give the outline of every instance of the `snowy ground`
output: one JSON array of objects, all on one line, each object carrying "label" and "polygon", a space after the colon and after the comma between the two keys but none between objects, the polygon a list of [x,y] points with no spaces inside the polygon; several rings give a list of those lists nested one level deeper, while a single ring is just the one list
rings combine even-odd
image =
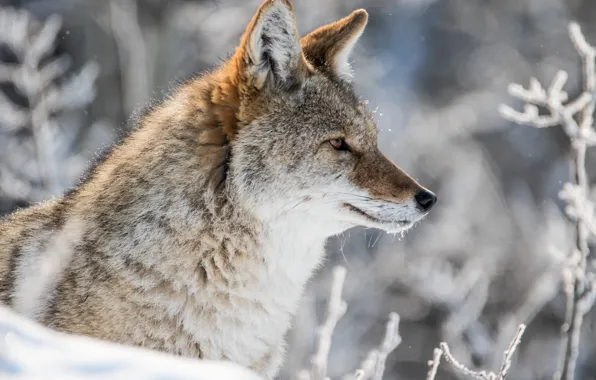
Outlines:
[{"label": "snowy ground", "polygon": [[5,307],[0,307],[0,379],[58,379],[63,380],[86,379],[125,379],[130,380],[141,379],[146,380],[169,379],[217,380],[221,379],[234,380],[257,380],[262,379],[250,371],[228,362],[190,360],[142,349],[117,345],[89,338],[58,333],[19,316]]}]

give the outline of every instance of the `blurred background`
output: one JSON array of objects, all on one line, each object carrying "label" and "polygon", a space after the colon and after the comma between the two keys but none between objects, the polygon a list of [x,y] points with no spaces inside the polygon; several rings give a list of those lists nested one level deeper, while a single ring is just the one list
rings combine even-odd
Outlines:
[{"label": "blurred background", "polygon": [[[322,321],[334,264],[347,266],[348,272],[344,293],[349,308],[335,330],[328,374],[335,379],[357,368],[370,350],[381,342],[388,314],[395,310],[401,317],[402,343],[389,358],[385,379],[424,379],[434,349],[442,340],[449,343],[453,354],[466,365],[496,370],[519,322],[529,324],[508,378],[523,380],[551,379],[557,365],[565,303],[559,280],[564,258],[573,244],[573,231],[557,195],[570,174],[568,139],[558,127],[539,130],[506,122],[497,111],[501,102],[520,108],[505,92],[510,81],[526,85],[532,75],[547,84],[559,68],[569,72],[568,93],[579,93],[580,62],[567,33],[568,21],[579,22],[589,43],[596,44],[596,1],[590,0],[297,0],[293,1],[301,34],[363,7],[370,13],[369,24],[353,56],[356,87],[374,111],[379,124],[381,148],[391,159],[440,197],[430,217],[400,239],[375,230],[354,229],[329,242],[329,258],[308,287],[289,337],[289,350],[280,379],[290,379],[307,364],[314,349],[316,326]],[[151,102],[159,101],[179,82],[211,68],[232,51],[260,0],[1,0],[0,5],[0,215],[59,194],[73,186],[100,152],[123,136],[132,125],[128,121]],[[576,379],[596,379],[596,338],[594,313],[589,313],[583,327]],[[437,380],[457,379],[445,365]],[[589,153],[587,167],[593,176],[594,154]]]}]

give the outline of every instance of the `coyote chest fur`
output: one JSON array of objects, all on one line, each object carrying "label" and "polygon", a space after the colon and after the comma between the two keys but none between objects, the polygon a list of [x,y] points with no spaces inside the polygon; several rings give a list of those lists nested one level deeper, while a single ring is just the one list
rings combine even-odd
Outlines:
[{"label": "coyote chest fur", "polygon": [[57,330],[199,358],[231,360],[273,379],[282,363],[286,333],[306,282],[323,258],[326,239],[358,224],[397,233],[425,217],[437,199],[378,151],[376,126],[365,105],[353,92],[348,57],[367,22],[367,13],[361,10],[299,38],[290,2],[283,0],[264,1],[250,22],[233,57],[211,72],[182,84],[171,96],[139,119],[139,126],[98,165],[84,182],[64,196],[18,211],[0,223],[0,302]]}]

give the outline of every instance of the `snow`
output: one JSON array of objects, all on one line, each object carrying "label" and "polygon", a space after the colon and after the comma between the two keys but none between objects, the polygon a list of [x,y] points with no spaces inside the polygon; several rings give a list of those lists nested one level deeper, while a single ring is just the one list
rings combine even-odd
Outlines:
[{"label": "snow", "polygon": [[63,380],[86,379],[124,379],[131,380],[140,379],[149,380],[154,379],[233,380],[263,380],[254,373],[230,362],[186,359],[149,350],[110,343],[86,337],[70,335],[54,331],[16,314],[8,308],[0,306],[0,379],[59,379]]}]

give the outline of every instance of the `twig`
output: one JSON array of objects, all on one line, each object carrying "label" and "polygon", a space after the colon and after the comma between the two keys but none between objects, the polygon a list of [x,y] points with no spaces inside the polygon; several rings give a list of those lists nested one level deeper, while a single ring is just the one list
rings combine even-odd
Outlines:
[{"label": "twig", "polygon": [[366,380],[370,379],[377,380],[382,380],[385,369],[386,357],[398,347],[402,340],[401,336],[399,334],[399,323],[400,319],[398,313],[390,313],[388,322],[387,322],[384,340],[378,349],[374,349],[370,351],[367,357],[362,363],[360,368],[356,370],[352,376],[345,377],[346,379],[359,380]]},{"label": "twig", "polygon": [[468,368],[463,364],[458,361],[453,356],[450,351],[448,344],[444,342],[440,343],[440,348],[443,352],[443,355],[446,361],[453,366],[455,370],[467,376],[477,379],[490,380],[494,379],[490,377],[490,373],[483,371],[478,372],[472,370]]},{"label": "twig", "polygon": [[[571,23],[568,29],[571,40],[582,61],[583,83],[582,93],[575,99],[565,104],[568,95],[562,90],[568,75],[561,71],[555,76],[549,89],[545,91],[537,80],[532,79],[528,90],[514,83],[508,87],[511,95],[525,102],[524,112],[519,112],[501,104],[500,111],[504,117],[519,124],[530,125],[539,128],[561,125],[572,143],[572,165],[573,173],[572,184],[566,184],[559,196],[568,204],[566,211],[574,223],[576,232],[575,247],[569,258],[570,265],[564,277],[567,300],[565,323],[562,328],[563,336],[563,347],[560,365],[554,379],[573,380],[578,353],[581,327],[585,313],[591,308],[594,301],[594,279],[586,274],[589,251],[588,242],[589,234],[596,232],[596,223],[594,219],[593,204],[586,202],[589,190],[589,186],[585,163],[587,147],[596,145],[596,134],[593,128],[593,114],[595,109],[596,81],[596,71],[595,64],[596,50],[587,43],[578,24]],[[538,106],[546,107],[550,114],[542,117],[538,113]]]},{"label": "twig", "polygon": [[383,375],[385,368],[385,362],[388,355],[401,343],[402,339],[398,331],[400,319],[398,313],[391,313],[389,316],[389,320],[387,324],[385,338],[378,352],[374,380],[382,380]]},{"label": "twig", "polygon": [[52,139],[47,137],[50,114],[45,97],[47,93],[43,83],[40,77],[40,64],[43,54],[50,50],[54,42],[62,24],[61,19],[57,16],[52,16],[46,22],[41,29],[39,33],[28,45],[26,53],[23,57],[22,75],[21,79],[23,83],[21,87],[31,106],[31,129],[36,148],[37,160],[46,190],[53,194],[59,193],[62,189],[58,182],[57,168],[51,156],[49,144],[48,143]]},{"label": "twig", "polygon": [[435,380],[435,379],[440,362],[441,357],[444,353],[442,349],[438,348],[434,348],[434,355],[432,360],[428,362],[429,368],[430,366],[427,376],[426,380]]},{"label": "twig", "polygon": [[[328,303],[327,313],[325,321],[318,331],[318,347],[316,352],[311,359],[311,367],[309,371],[305,370],[299,372],[297,378],[300,380],[327,380],[327,366],[333,331],[338,321],[345,313],[347,306],[345,302],[342,298],[342,290],[346,274],[346,269],[341,266],[336,266],[333,271],[333,280]],[[400,319],[398,313],[391,313],[387,322],[385,335],[383,341],[378,349],[371,350],[368,356],[362,363],[361,367],[350,376],[346,376],[345,379],[362,380],[372,379],[377,380],[381,380],[385,369],[385,363],[389,354],[401,343],[402,339],[399,333],[399,323]]]},{"label": "twig", "polygon": [[345,313],[347,306],[345,302],[342,298],[342,290],[346,274],[346,268],[339,266],[333,270],[333,279],[328,306],[326,319],[324,323],[320,328],[318,332],[319,339],[316,354],[312,357],[311,361],[310,380],[326,380],[326,375],[328,358],[332,340],[332,333],[338,321]]},{"label": "twig", "polygon": [[146,100],[149,94],[150,84],[150,80],[145,39],[138,20],[138,5],[136,0],[111,0],[109,5],[110,19],[110,23],[118,51],[119,59],[123,78],[122,82],[123,100],[125,110],[127,114],[131,114],[140,103]]},{"label": "twig", "polygon": [[378,360],[378,350],[371,350],[368,355],[366,359],[362,362],[361,367],[355,371],[354,376],[353,375],[354,380],[362,380],[369,379],[373,374],[375,370]]},{"label": "twig", "polygon": [[[526,327],[523,323],[518,328],[516,333],[507,350],[505,351],[503,361],[498,373],[484,371],[473,371],[457,360],[451,353],[448,344],[443,341],[440,345],[440,349],[435,349],[435,356],[433,360],[433,366],[429,372],[427,380],[434,380],[433,370],[434,364],[438,367],[437,350],[441,351],[446,361],[452,365],[455,370],[466,376],[482,380],[504,380],[511,365],[512,357],[520,343]],[[434,370],[436,373],[436,368]]]},{"label": "twig", "polygon": [[521,342],[521,339],[525,331],[526,327],[523,323],[518,328],[516,333],[507,350],[505,351],[503,361],[499,372],[497,376],[497,380],[504,380],[511,365],[511,361],[514,353]]}]

